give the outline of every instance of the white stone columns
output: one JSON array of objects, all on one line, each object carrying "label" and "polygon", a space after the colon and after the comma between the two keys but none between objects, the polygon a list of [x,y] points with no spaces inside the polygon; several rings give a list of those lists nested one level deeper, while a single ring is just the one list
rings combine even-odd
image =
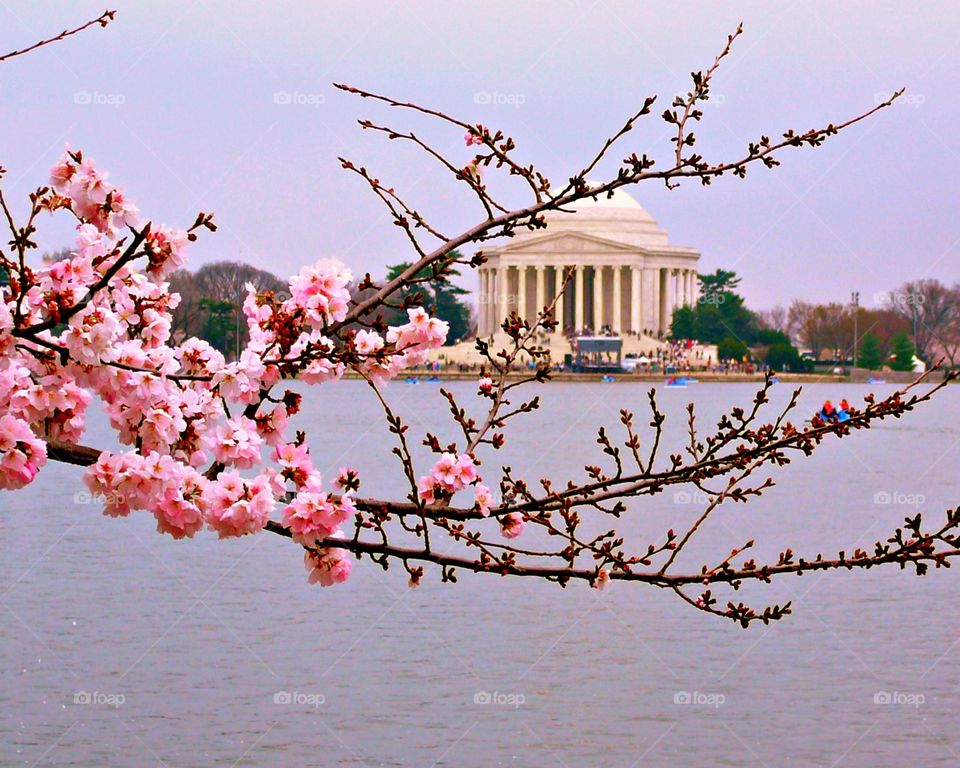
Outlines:
[{"label": "white stone columns", "polygon": [[487,319],[486,315],[488,298],[487,273],[486,269],[480,268],[478,271],[478,294],[477,335],[479,337],[483,337],[485,333]]},{"label": "white stone columns", "polygon": [[508,302],[509,298],[508,283],[508,267],[504,266],[500,266],[497,271],[496,282],[496,292],[497,304],[499,308],[495,320],[495,325],[501,324],[505,319],[509,313],[509,307]]},{"label": "white stone columns", "polygon": [[536,284],[535,293],[536,297],[535,302],[535,310],[538,315],[543,311],[546,303],[545,280],[545,264],[540,264],[535,266]]},{"label": "white stone columns", "polygon": [[668,316],[667,307],[669,299],[669,276],[668,271],[664,268],[658,268],[657,273],[657,278],[655,282],[657,294],[657,332],[664,332],[668,324]]},{"label": "white stone columns", "polygon": [[527,311],[526,292],[526,277],[527,267],[523,265],[517,267],[518,273],[517,296],[516,307],[517,305],[517,312],[521,320],[525,320]]},{"label": "white stone columns", "polygon": [[485,270],[487,295],[484,310],[484,336],[490,336],[496,329],[496,303],[495,270],[488,268]]},{"label": "white stone columns", "polygon": [[644,300],[642,292],[641,279],[641,270],[635,266],[630,266],[630,275],[631,284],[630,293],[630,331],[635,334],[642,332],[642,321]]},{"label": "white stone columns", "polygon": [[592,320],[591,325],[595,334],[599,334],[601,328],[603,324],[603,266],[593,266],[594,277],[593,292]]},{"label": "white stone columns", "polygon": [[579,263],[575,268],[575,331],[579,334],[584,326],[584,267]]},{"label": "white stone columns", "polygon": [[622,291],[622,268],[619,264],[613,267],[613,309],[612,328],[614,333],[619,334],[622,332],[622,314],[623,310]]},{"label": "white stone columns", "polygon": [[654,270],[650,268],[644,267],[641,271],[641,331],[645,333],[648,331],[655,335],[657,306],[655,288],[655,280],[656,274]]},{"label": "white stone columns", "polygon": [[565,268],[558,265],[555,269],[554,284],[555,282],[554,295],[556,299],[554,310],[554,316],[557,323],[558,330],[562,335],[565,323],[565,295],[564,276]]}]

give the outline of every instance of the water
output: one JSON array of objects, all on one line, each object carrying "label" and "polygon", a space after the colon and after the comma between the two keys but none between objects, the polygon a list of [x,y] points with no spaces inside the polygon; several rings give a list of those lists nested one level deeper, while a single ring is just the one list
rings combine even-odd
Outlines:
[{"label": "water", "polygon": [[[694,610],[667,591],[616,582],[607,592],[463,573],[457,585],[442,585],[436,569],[412,592],[399,566],[385,573],[365,559],[345,586],[323,590],[307,585],[300,555],[290,541],[268,534],[222,543],[206,534],[186,543],[159,536],[144,512],[124,520],[104,519],[96,506],[75,502],[79,469],[50,465],[30,490],[3,495],[0,519],[0,765],[230,766],[306,765],[437,766],[820,766],[955,765],[958,760],[956,574],[939,570],[922,579],[896,569],[811,575],[745,588],[741,597],[754,605],[793,600],[795,614],[778,624],[746,630]],[[821,447],[815,456],[774,472],[779,485],[748,505],[723,506],[686,552],[685,569],[720,561],[733,547],[755,537],[757,559],[772,558],[787,546],[804,555],[870,546],[918,508],[933,519],[960,498],[957,477],[959,387],[951,389],[909,417]],[[602,423],[615,430],[621,405],[642,412],[647,384],[550,384],[543,409],[515,424],[509,444],[496,459],[529,480],[583,478],[582,465],[601,462],[593,429]],[[311,393],[301,423],[310,429],[317,463],[329,473],[346,462],[362,470],[365,495],[402,492],[403,487],[375,401],[362,383],[346,383]],[[705,383],[659,394],[669,419],[665,447],[683,449],[683,404],[692,399],[708,424],[732,403],[748,404],[754,385]],[[633,504],[618,528],[639,544],[692,518],[698,509],[667,494]],[[418,435],[428,429],[454,439],[436,384],[391,384],[388,395]],[[816,385],[808,388],[801,413],[808,414],[825,398],[862,398],[867,386]],[[108,434],[100,417],[92,419],[89,442],[104,445]],[[476,404],[470,383],[449,384],[467,403]],[[777,386],[774,403],[786,401],[790,386]],[[900,504],[875,504],[877,493],[887,493]]]}]

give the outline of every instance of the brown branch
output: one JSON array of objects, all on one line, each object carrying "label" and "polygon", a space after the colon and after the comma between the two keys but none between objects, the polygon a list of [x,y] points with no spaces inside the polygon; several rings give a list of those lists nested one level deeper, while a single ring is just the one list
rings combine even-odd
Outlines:
[{"label": "brown branch", "polygon": [[42,40],[24,49],[16,50],[0,56],[0,62],[25,54],[52,43],[60,41],[79,33],[90,27],[97,25],[105,27],[116,17],[116,10],[106,10],[98,18],[91,20],[80,26],[71,30],[66,30],[53,37]]}]

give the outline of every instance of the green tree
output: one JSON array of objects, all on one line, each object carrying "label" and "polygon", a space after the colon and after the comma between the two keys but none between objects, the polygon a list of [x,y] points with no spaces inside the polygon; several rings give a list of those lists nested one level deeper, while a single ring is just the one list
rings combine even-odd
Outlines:
[{"label": "green tree", "polygon": [[770,346],[764,358],[764,362],[773,370],[788,372],[805,372],[811,367],[810,361],[802,359],[798,350],[788,341],[780,340]]},{"label": "green tree", "polygon": [[225,355],[231,354],[234,350],[236,339],[236,330],[237,324],[236,315],[237,305],[232,302],[205,297],[201,299],[199,303],[202,315],[200,336]]},{"label": "green tree", "polygon": [[714,273],[708,274],[702,274],[698,276],[701,288],[701,297],[714,297],[733,292],[739,285],[741,280],[734,271],[723,270],[718,268]]},{"label": "green tree", "polygon": [[[448,323],[450,327],[446,344],[455,344],[464,338],[470,331],[470,307],[461,298],[470,292],[451,282],[451,278],[459,277],[460,273],[455,267],[449,266],[441,275],[436,276],[430,267],[416,274],[416,278],[424,281],[403,288],[397,294],[398,303],[419,294],[423,305],[430,310],[432,314]],[[409,261],[388,267],[387,281],[394,279],[411,266]],[[386,319],[392,324],[403,324],[407,318],[398,311],[395,317]],[[460,258],[458,251],[452,251],[450,256]]]},{"label": "green tree", "polygon": [[890,364],[891,369],[895,371],[912,371],[914,368],[914,357],[915,351],[914,347],[906,333],[898,333],[892,340],[892,349],[893,359]]},{"label": "green tree", "polygon": [[740,361],[749,356],[749,349],[743,341],[728,336],[718,343],[718,355],[720,360],[733,359]]},{"label": "green tree", "polygon": [[762,330],[755,314],[746,307],[743,297],[733,291],[741,282],[734,271],[717,269],[713,274],[700,276],[702,293],[694,308],[682,307],[674,311],[673,319],[677,325],[671,324],[671,334],[673,338],[694,338],[705,343],[717,344],[727,337],[743,339],[747,344],[762,343],[773,343],[773,339],[761,338]]},{"label": "green tree", "polygon": [[671,324],[670,336],[675,339],[688,339],[697,338],[696,325],[696,310],[688,305],[677,308],[674,312]]},{"label": "green tree", "polygon": [[881,370],[884,360],[884,355],[879,340],[871,333],[866,333],[859,344],[856,366],[870,370]]}]

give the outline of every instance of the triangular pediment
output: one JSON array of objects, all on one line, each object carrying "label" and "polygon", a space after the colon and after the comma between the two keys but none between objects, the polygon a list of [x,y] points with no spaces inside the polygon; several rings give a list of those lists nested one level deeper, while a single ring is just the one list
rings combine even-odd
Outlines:
[{"label": "triangular pediment", "polygon": [[565,231],[533,237],[526,237],[518,242],[509,242],[492,249],[501,254],[519,255],[528,254],[557,253],[644,253],[643,249],[633,245],[615,241],[580,232]]}]

